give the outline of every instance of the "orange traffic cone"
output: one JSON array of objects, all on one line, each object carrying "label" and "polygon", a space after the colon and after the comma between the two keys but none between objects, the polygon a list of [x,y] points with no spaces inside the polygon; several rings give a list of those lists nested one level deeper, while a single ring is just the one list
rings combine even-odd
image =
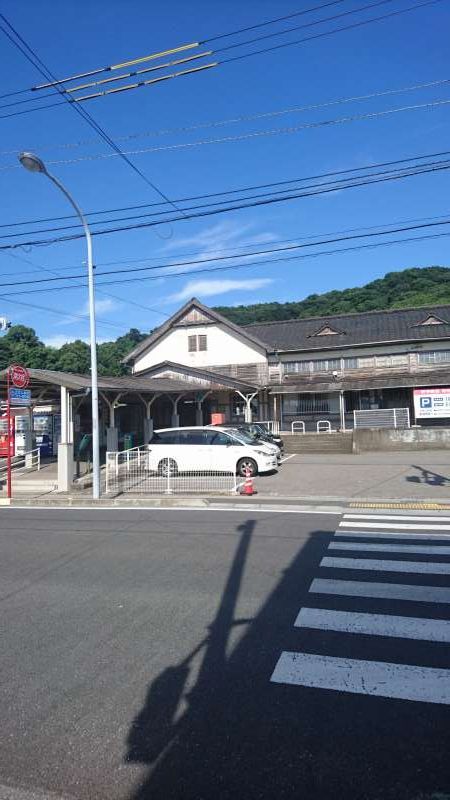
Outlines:
[{"label": "orange traffic cone", "polygon": [[245,496],[251,496],[257,494],[257,492],[254,487],[252,474],[249,468],[247,468],[245,481],[240,491],[240,495]]}]

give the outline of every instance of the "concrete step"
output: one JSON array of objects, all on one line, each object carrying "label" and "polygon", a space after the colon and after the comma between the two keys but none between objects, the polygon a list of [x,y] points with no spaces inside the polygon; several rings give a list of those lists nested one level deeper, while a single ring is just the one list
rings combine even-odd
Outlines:
[{"label": "concrete step", "polygon": [[353,445],[353,431],[342,433],[323,433],[319,434],[313,433],[288,435],[283,433],[283,439],[286,453],[342,453],[351,454]]}]

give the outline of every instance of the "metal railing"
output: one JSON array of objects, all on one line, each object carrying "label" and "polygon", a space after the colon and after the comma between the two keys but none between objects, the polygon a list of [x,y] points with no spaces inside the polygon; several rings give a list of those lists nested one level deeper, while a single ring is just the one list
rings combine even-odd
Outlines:
[{"label": "metal railing", "polygon": [[399,428],[404,429],[410,428],[410,414],[408,408],[395,408],[391,409],[354,410],[354,429],[369,428],[384,428],[395,429]]},{"label": "metal railing", "polygon": [[[40,448],[36,448],[27,452],[22,456],[13,456],[11,460],[11,469],[15,472],[22,472],[26,470],[40,470]],[[4,463],[0,463],[0,478],[3,478],[7,472],[7,459],[3,458]]]},{"label": "metal railing", "polygon": [[236,492],[240,485],[233,470],[199,470],[179,471],[176,462],[169,457],[162,457],[157,465],[151,462],[149,446],[145,445],[125,451],[106,453],[105,482],[106,492],[110,494],[128,493],[162,495],[182,494],[186,495],[197,494],[231,494]]},{"label": "metal railing", "polygon": [[[305,422],[300,420],[296,420],[291,423],[291,433],[294,434],[298,433],[305,434]],[[301,428],[299,429],[301,430],[297,430],[297,427]]]},{"label": "metal railing", "polygon": [[316,425],[316,430],[318,434],[321,433],[331,433],[332,431],[331,424],[329,420],[319,420]]}]

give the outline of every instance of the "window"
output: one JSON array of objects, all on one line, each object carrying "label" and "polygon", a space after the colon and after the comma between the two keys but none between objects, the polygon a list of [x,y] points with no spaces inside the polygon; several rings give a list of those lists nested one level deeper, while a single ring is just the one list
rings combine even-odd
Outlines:
[{"label": "window", "polygon": [[227,445],[232,444],[231,438],[225,433],[221,431],[207,431],[207,444],[214,445],[220,445],[224,446]]},{"label": "window", "polygon": [[169,430],[167,431],[160,431],[154,432],[151,440],[151,444],[178,444],[179,435],[178,431]]},{"label": "window", "polygon": [[196,428],[189,430],[180,430],[178,434],[178,443],[184,445],[203,445],[207,444],[207,438],[208,432],[203,430],[199,428],[197,429]]},{"label": "window", "polygon": [[188,335],[188,352],[207,351],[207,335]]},{"label": "window", "polygon": [[443,351],[425,351],[418,354],[418,361],[420,365],[426,365],[435,364],[446,363],[450,362],[450,351]]}]

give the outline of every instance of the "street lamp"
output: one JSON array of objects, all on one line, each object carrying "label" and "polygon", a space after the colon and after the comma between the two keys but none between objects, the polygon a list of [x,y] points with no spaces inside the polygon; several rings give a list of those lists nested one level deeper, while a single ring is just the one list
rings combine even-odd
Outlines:
[{"label": "street lamp", "polygon": [[98,391],[98,381],[96,335],[95,304],[94,279],[93,272],[92,243],[91,234],[85,216],[71,195],[61,182],[48,171],[44,163],[36,154],[24,152],[18,156],[20,162],[28,171],[43,174],[47,177],[60,189],[74,209],[80,220],[83,227],[86,239],[87,251],[89,302],[90,338],[91,372],[92,427],[93,463],[93,499],[98,499],[100,495],[100,473],[99,440]]}]

